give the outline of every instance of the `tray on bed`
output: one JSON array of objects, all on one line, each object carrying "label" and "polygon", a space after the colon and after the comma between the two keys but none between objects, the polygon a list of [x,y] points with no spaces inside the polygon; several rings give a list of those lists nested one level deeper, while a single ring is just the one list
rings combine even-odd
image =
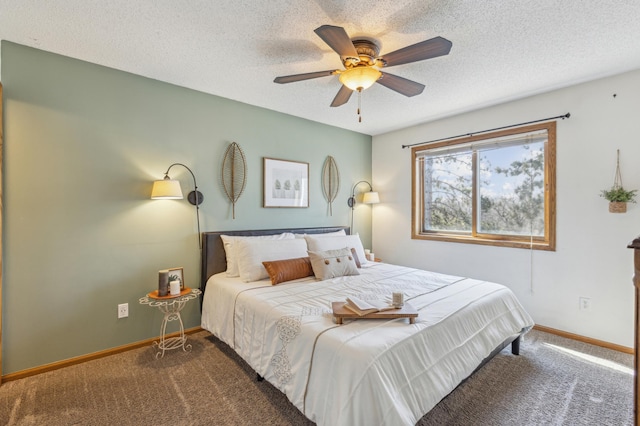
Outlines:
[{"label": "tray on bed", "polygon": [[418,313],[416,309],[406,302],[402,308],[378,312],[375,312],[361,316],[355,313],[344,306],[345,302],[337,301],[339,302],[332,302],[332,311],[337,324],[342,324],[344,319],[385,319],[408,318],[410,324],[415,324],[415,318],[418,317]]}]

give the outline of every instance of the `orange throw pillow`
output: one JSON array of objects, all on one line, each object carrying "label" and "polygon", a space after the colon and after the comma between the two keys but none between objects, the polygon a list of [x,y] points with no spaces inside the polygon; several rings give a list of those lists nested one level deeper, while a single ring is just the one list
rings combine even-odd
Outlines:
[{"label": "orange throw pillow", "polygon": [[304,258],[299,258],[271,261],[266,261],[262,262],[271,280],[272,285],[275,285],[284,282],[306,277],[314,275],[309,257],[302,257]]}]

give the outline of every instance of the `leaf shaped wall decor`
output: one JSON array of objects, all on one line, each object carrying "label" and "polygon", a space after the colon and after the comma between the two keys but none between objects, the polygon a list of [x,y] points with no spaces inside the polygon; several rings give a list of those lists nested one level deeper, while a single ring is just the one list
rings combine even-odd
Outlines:
[{"label": "leaf shaped wall decor", "polygon": [[228,147],[225,152],[222,167],[222,182],[225,193],[232,204],[233,216],[235,220],[235,204],[244,190],[246,185],[246,161],[244,153],[237,143],[233,142]]},{"label": "leaf shaped wall decor", "polygon": [[335,199],[338,193],[340,184],[340,177],[338,168],[333,156],[328,156],[323,166],[322,177],[322,187],[323,193],[328,202],[330,215],[332,215],[332,203]]}]

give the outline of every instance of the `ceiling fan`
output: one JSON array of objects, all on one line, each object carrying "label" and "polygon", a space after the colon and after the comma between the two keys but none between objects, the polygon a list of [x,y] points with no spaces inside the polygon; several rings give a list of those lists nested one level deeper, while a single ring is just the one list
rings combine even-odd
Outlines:
[{"label": "ceiling fan", "polygon": [[339,55],[345,69],[330,70],[276,77],[273,82],[283,84],[334,75],[338,75],[340,81],[342,85],[332,102],[330,107],[337,107],[347,103],[354,90],[360,92],[368,88],[376,82],[392,90],[409,97],[419,95],[426,88],[423,84],[398,76],[380,71],[379,69],[420,61],[449,54],[452,45],[451,41],[441,37],[437,37],[414,44],[384,55],[379,56],[379,47],[375,40],[365,37],[350,39],[343,27],[324,25],[314,30],[317,35]]}]

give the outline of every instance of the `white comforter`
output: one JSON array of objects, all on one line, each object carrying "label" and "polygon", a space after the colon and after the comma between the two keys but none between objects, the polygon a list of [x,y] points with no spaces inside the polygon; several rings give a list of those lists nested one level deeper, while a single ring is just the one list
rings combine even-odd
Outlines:
[{"label": "white comforter", "polygon": [[[375,262],[361,269],[361,275],[316,282],[313,278],[271,286],[268,280],[248,284],[218,274],[209,280],[204,297],[202,326],[231,346],[255,371],[281,390],[304,415],[319,425],[413,425],[466,377],[506,338],[532,326],[533,322],[510,290],[502,285]],[[345,325],[336,325],[331,314],[331,301],[342,301],[349,295],[365,299],[389,297],[393,291],[403,291],[406,300],[418,310],[419,316],[411,326],[407,319],[385,320],[345,320]]]}]

